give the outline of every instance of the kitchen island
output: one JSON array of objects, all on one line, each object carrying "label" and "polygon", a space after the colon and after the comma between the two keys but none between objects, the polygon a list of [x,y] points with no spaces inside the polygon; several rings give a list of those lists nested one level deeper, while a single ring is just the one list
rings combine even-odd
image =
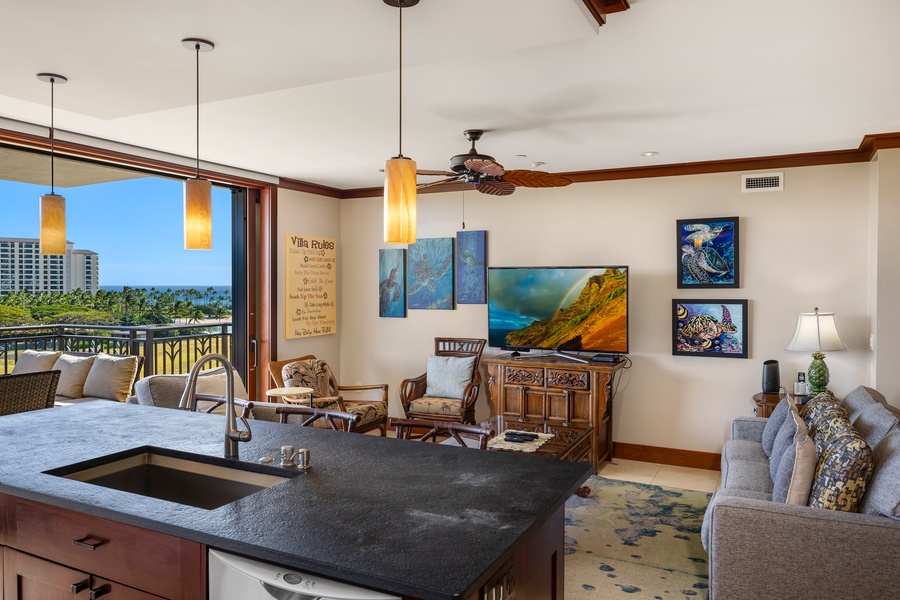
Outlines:
[{"label": "kitchen island", "polygon": [[[172,503],[44,473],[50,470],[147,445],[215,457],[222,457],[224,424],[220,416],[106,402],[91,403],[0,417],[0,499],[5,505],[0,543],[30,552],[16,545],[30,524],[28,514],[47,509],[51,518],[67,515],[111,522],[163,534],[194,548],[215,548],[373,589],[423,600],[475,599],[497,582],[515,583],[516,599],[562,597],[564,501],[593,473],[590,465],[509,453],[498,453],[252,420],[253,440],[240,444],[240,461],[256,465],[262,456],[277,457],[283,444],[309,449],[312,468],[284,482],[212,510]],[[193,554],[180,562],[191,575],[205,577],[205,554],[199,562]],[[153,571],[157,556],[143,556],[149,576],[166,579],[167,573]],[[94,573],[115,581],[114,574]]]}]

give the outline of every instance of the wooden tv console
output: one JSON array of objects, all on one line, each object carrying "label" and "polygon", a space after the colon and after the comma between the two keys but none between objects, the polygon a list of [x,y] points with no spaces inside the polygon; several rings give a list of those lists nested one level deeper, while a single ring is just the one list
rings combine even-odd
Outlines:
[{"label": "wooden tv console", "polygon": [[502,415],[507,422],[518,420],[526,421],[543,420],[548,424],[548,430],[554,426],[592,426],[591,445],[588,461],[592,463],[596,474],[601,461],[612,459],[612,383],[616,372],[623,368],[624,362],[614,363],[592,362],[585,364],[557,356],[516,356],[505,354],[484,359],[488,373],[488,392],[492,405],[492,415]]}]

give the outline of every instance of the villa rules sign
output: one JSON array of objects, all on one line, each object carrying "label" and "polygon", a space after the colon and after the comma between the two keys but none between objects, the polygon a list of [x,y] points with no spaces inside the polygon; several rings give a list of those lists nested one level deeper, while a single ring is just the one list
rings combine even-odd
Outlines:
[{"label": "villa rules sign", "polygon": [[337,332],[336,311],[336,243],[334,239],[288,234],[286,238],[285,255],[286,271],[285,298],[286,314],[286,339],[333,334]]}]

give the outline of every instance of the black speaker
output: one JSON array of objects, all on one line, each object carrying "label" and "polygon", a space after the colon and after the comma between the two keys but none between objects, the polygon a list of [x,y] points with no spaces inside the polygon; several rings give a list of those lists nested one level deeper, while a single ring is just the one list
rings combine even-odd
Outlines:
[{"label": "black speaker", "polygon": [[766,360],[763,365],[762,380],[762,392],[768,394],[775,394],[779,392],[780,388],[780,377],[779,364],[777,360]]}]

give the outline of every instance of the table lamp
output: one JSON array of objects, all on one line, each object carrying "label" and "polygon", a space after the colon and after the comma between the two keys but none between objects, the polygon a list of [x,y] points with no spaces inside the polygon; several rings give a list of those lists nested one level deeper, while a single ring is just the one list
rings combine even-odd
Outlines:
[{"label": "table lamp", "polygon": [[810,394],[814,396],[822,392],[826,391],[829,380],[829,372],[824,360],[824,352],[845,350],[847,347],[842,340],[837,330],[834,318],[834,313],[820,313],[817,307],[813,313],[800,313],[796,330],[793,338],[787,347],[790,351],[812,351],[813,360],[808,370],[808,380],[810,387]]}]

